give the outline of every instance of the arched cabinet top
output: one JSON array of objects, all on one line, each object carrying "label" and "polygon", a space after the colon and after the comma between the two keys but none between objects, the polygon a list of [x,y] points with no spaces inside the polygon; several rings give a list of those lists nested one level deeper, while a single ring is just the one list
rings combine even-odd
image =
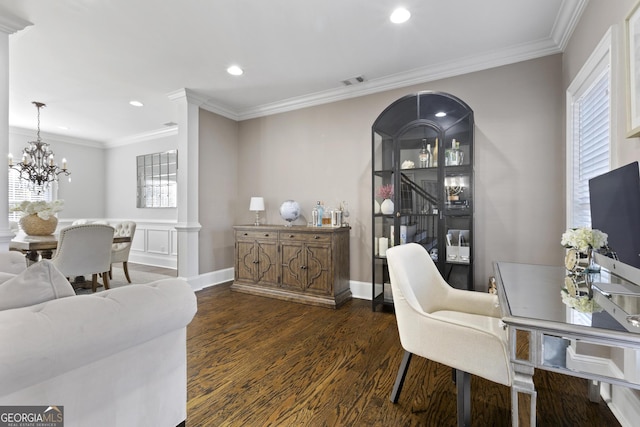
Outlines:
[{"label": "arched cabinet top", "polygon": [[[381,113],[373,123],[372,130],[377,133],[389,137],[393,137],[403,132],[403,130],[417,124],[428,125],[445,131],[461,122],[472,123],[473,110],[463,101],[453,95],[443,92],[423,91],[402,97],[391,104]],[[446,113],[444,117],[437,117],[437,113]]]}]

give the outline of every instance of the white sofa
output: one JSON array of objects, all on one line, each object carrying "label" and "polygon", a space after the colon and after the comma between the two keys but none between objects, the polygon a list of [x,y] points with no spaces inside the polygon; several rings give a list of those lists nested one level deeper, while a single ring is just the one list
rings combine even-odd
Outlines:
[{"label": "white sofa", "polygon": [[56,298],[33,305],[0,310],[0,405],[63,406],[65,427],[106,426],[169,426],[184,425],[187,399],[186,328],[197,311],[196,297],[188,283],[179,279],[167,279],[144,285],[130,285],[90,295],[70,296],[51,265],[42,261],[37,281],[29,274],[33,266],[16,277],[25,280],[13,279],[0,284],[0,305],[4,288],[15,294],[17,289],[28,289],[32,283],[45,281],[40,277],[51,275],[52,286],[43,293],[42,289],[36,292],[39,298],[48,293]]}]

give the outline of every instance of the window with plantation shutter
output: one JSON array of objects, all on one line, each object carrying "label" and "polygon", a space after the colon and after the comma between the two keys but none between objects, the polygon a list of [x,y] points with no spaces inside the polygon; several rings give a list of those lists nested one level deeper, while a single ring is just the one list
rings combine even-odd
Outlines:
[{"label": "window with plantation shutter", "polygon": [[567,227],[591,226],[588,180],[610,170],[611,112],[611,77],[610,54],[611,40],[609,32],[601,42],[569,88],[568,94],[567,171]]}]

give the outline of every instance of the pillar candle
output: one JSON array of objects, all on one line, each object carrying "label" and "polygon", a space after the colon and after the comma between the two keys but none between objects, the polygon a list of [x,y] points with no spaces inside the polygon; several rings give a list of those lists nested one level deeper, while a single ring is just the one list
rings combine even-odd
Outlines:
[{"label": "pillar candle", "polygon": [[384,257],[386,257],[386,252],[388,248],[388,238],[382,237],[379,240],[379,256]]}]

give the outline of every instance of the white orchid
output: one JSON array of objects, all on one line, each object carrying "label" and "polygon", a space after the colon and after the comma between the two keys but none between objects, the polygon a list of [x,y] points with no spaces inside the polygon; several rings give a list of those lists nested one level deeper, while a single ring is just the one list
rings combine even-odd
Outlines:
[{"label": "white orchid", "polygon": [[37,214],[42,220],[47,220],[56,213],[63,210],[64,206],[64,200],[61,199],[50,202],[42,201],[37,201],[33,202],[29,201],[23,201],[10,209],[13,212],[23,212],[23,216],[34,214]]}]

